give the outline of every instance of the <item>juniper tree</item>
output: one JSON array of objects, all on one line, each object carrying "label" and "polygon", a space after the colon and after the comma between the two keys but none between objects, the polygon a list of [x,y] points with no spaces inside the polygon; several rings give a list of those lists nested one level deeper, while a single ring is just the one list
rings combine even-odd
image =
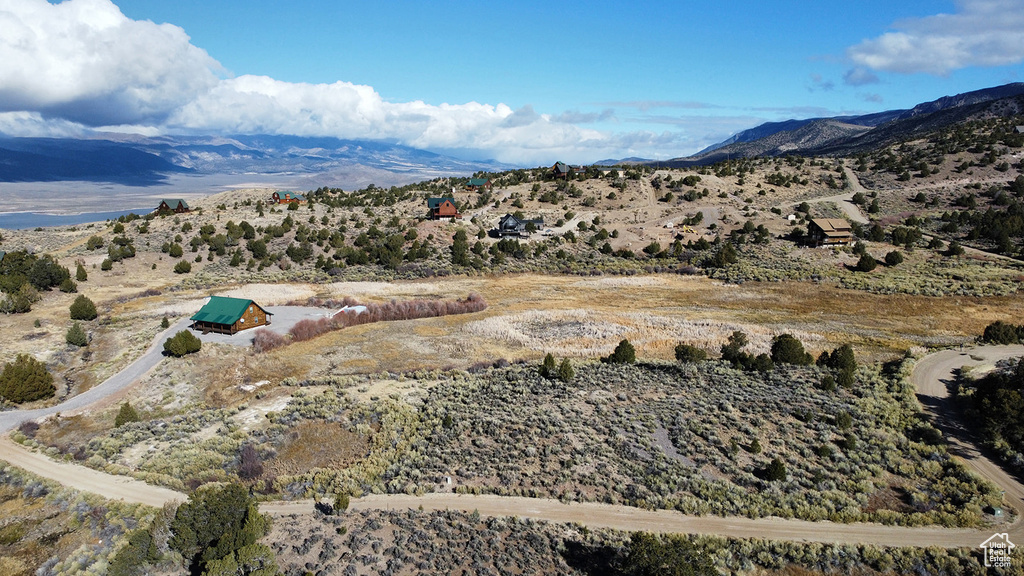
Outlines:
[{"label": "juniper tree", "polygon": [[88,336],[77,320],[68,330],[66,334],[66,343],[72,345],[79,347],[85,347],[88,343]]}]

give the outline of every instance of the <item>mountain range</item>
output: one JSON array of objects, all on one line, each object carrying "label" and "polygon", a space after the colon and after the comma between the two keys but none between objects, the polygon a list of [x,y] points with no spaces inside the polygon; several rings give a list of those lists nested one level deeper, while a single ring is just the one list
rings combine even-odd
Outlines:
[{"label": "mountain range", "polygon": [[662,166],[685,166],[710,164],[732,158],[795,154],[804,155],[851,155],[910,138],[947,126],[973,118],[1024,114],[1024,83],[1012,83],[1001,86],[948,96],[907,109],[893,110],[858,116],[841,116],[766,123],[739,133],[692,156],[657,162]]},{"label": "mountain range", "polygon": [[314,176],[319,184],[348,188],[360,187],[372,183],[383,186],[398,185],[439,177],[486,171],[501,171],[511,167],[492,160],[467,161],[406,146],[379,141],[270,135],[206,136],[171,136],[149,137],[119,134],[104,134],[88,139],[49,138],[0,138],[0,182],[41,182],[74,181],[113,183],[131,186],[150,186],[164,183],[170,174],[229,174],[241,176],[257,174],[289,174],[297,177]]},{"label": "mountain range", "polygon": [[[118,134],[99,134],[85,139],[0,137],[0,182],[56,182],[79,181],[145,187],[165,184],[172,175],[235,175],[241,182],[254,175],[286,176],[297,185],[360,188],[372,183],[381,186],[400,185],[439,177],[506,170],[515,167],[490,160],[469,161],[389,142],[271,135],[201,136],[145,136]],[[842,116],[769,122],[740,132],[691,156],[656,162],[661,166],[706,165],[731,158],[788,155],[850,155],[914,137],[967,119],[1024,113],[1024,83],[1014,83],[941,98],[914,107],[856,116]],[[600,165],[655,163],[641,158],[596,161]]]}]

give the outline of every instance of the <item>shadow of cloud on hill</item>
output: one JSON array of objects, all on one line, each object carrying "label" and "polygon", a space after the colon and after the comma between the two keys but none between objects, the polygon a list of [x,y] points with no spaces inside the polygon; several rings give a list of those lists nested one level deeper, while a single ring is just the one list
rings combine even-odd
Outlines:
[{"label": "shadow of cloud on hill", "polygon": [[194,171],[176,165],[158,156],[119,143],[100,141],[76,141],[28,138],[30,139],[0,139],[0,182],[41,182],[80,181],[96,183],[107,183],[143,187],[163,185],[168,184],[168,175],[174,173],[189,173]]}]

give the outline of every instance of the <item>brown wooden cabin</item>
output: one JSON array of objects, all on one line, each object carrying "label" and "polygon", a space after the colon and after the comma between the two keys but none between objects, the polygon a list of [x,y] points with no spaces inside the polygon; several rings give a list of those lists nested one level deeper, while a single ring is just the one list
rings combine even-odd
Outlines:
[{"label": "brown wooden cabin", "polygon": [[566,179],[573,171],[572,167],[561,162],[556,162],[552,169],[551,168],[552,175],[556,178]]},{"label": "brown wooden cabin", "polygon": [[262,307],[251,300],[216,296],[211,296],[209,301],[191,319],[193,323],[190,328],[205,333],[211,332],[225,334],[235,334],[240,331],[271,324],[271,314]]},{"label": "brown wooden cabin", "polygon": [[491,180],[487,178],[471,178],[466,186],[466,191],[491,191],[493,184]]},{"label": "brown wooden cabin", "polygon": [[453,198],[444,197],[442,198],[430,198],[426,201],[430,212],[429,216],[431,220],[454,219],[461,219],[462,215],[458,211]]},{"label": "brown wooden cabin", "polygon": [[839,219],[820,218],[818,219],[812,219],[808,225],[808,240],[810,244],[817,246],[840,245],[848,244],[853,242],[854,238],[851,224],[847,221],[843,219]]}]

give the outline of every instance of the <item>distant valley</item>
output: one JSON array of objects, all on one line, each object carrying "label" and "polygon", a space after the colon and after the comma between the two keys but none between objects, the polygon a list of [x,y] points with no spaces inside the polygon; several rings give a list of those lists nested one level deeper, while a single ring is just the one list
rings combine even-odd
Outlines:
[{"label": "distant valley", "polygon": [[175,136],[148,137],[111,134],[89,139],[25,138],[0,138],[0,188],[5,192],[5,211],[77,212],[109,210],[111,194],[117,196],[119,207],[149,206],[152,199],[168,195],[198,196],[241,187],[272,187],[310,189],[325,186],[354,190],[372,184],[384,187],[407,184],[444,176],[470,175],[475,172],[504,170],[510,166],[487,160],[466,161],[401,145],[382,142],[284,136],[181,137]]}]

